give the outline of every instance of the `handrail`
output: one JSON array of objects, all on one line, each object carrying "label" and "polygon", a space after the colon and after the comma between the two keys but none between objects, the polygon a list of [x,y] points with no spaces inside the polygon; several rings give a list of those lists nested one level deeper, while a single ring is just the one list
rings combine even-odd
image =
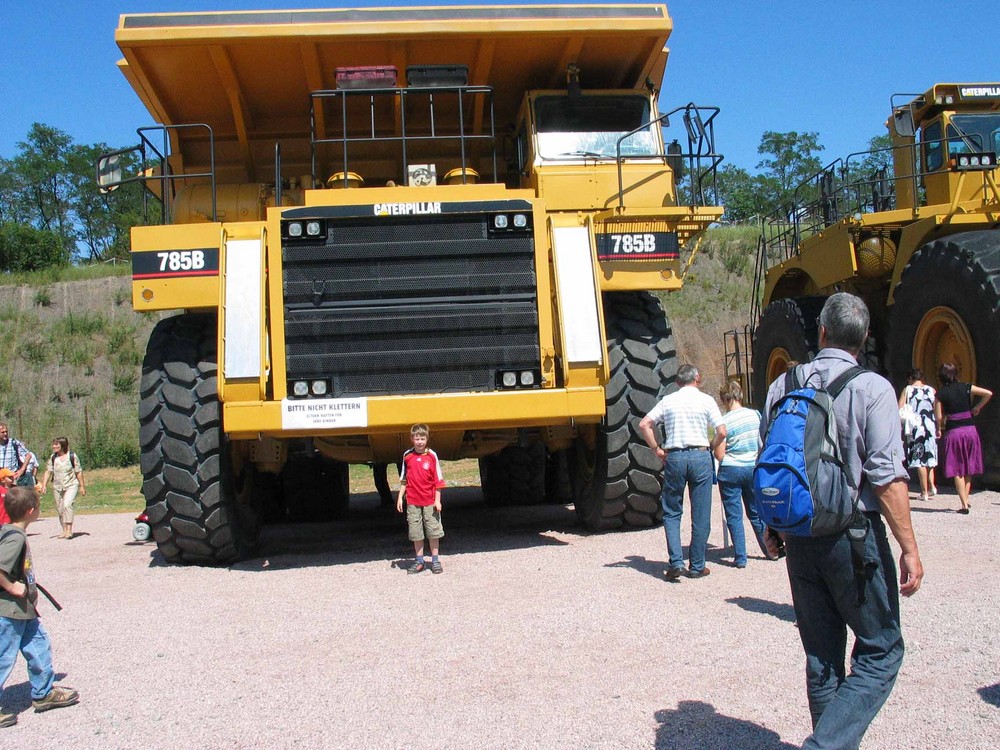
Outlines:
[{"label": "handrail", "polygon": [[[616,157],[618,182],[618,209],[624,210],[624,191],[623,168],[624,158],[659,159],[669,165],[672,159],[688,160],[688,170],[691,177],[689,206],[706,206],[703,181],[710,173],[713,179],[713,191],[717,192],[715,182],[717,168],[724,158],[721,154],[715,153],[714,120],[721,110],[717,107],[699,106],[692,102],[667,112],[621,136],[616,143]],[[621,151],[622,143],[629,138],[641,132],[649,131],[655,125],[665,123],[669,127],[669,116],[683,111],[687,135],[687,152],[675,153],[630,154],[623,157]],[[711,159],[710,165],[706,169],[701,170],[702,159]],[[700,117],[703,110],[711,113],[707,119]],[[678,175],[675,169],[674,174],[675,191],[678,183]],[[665,126],[661,125],[661,134]],[[706,145],[708,150],[703,152]]]}]

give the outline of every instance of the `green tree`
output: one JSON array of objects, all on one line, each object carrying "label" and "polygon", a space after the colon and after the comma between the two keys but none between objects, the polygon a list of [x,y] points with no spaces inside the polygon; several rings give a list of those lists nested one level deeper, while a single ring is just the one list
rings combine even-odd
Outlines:
[{"label": "green tree", "polygon": [[[760,186],[765,192],[773,209],[790,213],[796,209],[796,188],[818,173],[823,166],[816,153],[825,149],[818,141],[818,134],[814,132],[799,133],[795,131],[786,132],[764,131],[757,153],[765,157],[757,165],[757,169],[762,170]],[[800,201],[815,198],[808,188],[800,197]]]},{"label": "green tree", "polygon": [[[137,184],[124,185],[110,192],[101,192],[97,187],[94,175],[94,166],[100,154],[111,150],[106,144],[97,144],[88,146],[74,146],[68,156],[67,165],[79,250],[81,254],[85,253],[90,261],[102,261],[127,258],[129,251],[129,231],[132,226],[142,223],[142,202],[141,187]],[[134,158],[125,153],[122,157],[122,170],[133,171],[137,169]]]},{"label": "green tree", "polygon": [[72,138],[61,130],[34,122],[25,141],[17,143],[21,152],[11,161],[18,180],[15,190],[20,212],[36,228],[56,233],[67,247],[72,247],[75,240],[71,215],[70,181],[67,172],[67,160],[72,144]]},{"label": "green tree", "polygon": [[38,270],[54,265],[66,265],[69,261],[69,252],[61,237],[50,230],[38,229],[28,224],[13,222],[0,223],[0,272],[14,272]]},{"label": "green tree", "polygon": [[719,170],[717,182],[719,202],[725,207],[725,219],[731,223],[745,223],[753,221],[757,218],[771,211],[770,198],[766,193],[766,187],[760,175],[751,175],[743,168],[730,164]]}]

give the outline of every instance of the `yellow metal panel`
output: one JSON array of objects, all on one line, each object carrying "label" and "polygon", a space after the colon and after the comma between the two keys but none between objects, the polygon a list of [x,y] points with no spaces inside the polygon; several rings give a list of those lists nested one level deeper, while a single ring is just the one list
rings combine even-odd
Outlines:
[{"label": "yellow metal panel", "polygon": [[190,251],[204,252],[218,258],[222,241],[222,224],[213,223],[191,225],[134,227],[131,232],[133,275],[133,306],[138,311],[185,309],[217,308],[220,298],[218,262],[211,268],[172,272],[163,253]]},{"label": "yellow metal panel", "polygon": [[413,423],[432,421],[436,428],[471,430],[599,422],[605,414],[605,396],[603,387],[597,386],[572,390],[562,389],[463,394],[375,397],[367,399],[368,426],[364,428],[322,429],[298,431],[283,431],[280,402],[244,402],[224,403],[223,408],[225,430],[240,439],[255,438],[258,434],[285,437],[313,435],[383,434],[408,430]]}]

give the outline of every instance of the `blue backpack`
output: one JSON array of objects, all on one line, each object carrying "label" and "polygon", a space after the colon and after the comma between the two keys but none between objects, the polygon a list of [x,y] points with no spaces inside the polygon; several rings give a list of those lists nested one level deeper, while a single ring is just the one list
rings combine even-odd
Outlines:
[{"label": "blue backpack", "polygon": [[776,530],[798,536],[813,537],[836,533],[850,526],[856,515],[860,484],[846,474],[832,404],[850,381],[865,370],[856,365],[838,376],[824,388],[805,387],[799,382],[797,366],[786,374],[785,393],[770,409],[768,425],[753,474],[755,507],[763,522]]}]

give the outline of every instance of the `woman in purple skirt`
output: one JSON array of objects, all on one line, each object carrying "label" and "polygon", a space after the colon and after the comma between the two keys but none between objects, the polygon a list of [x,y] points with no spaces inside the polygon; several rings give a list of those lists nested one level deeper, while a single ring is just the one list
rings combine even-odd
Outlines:
[{"label": "woman in purple skirt", "polygon": [[[957,367],[949,361],[941,365],[939,371],[940,387],[936,394],[935,413],[939,435],[943,432],[942,448],[944,473],[945,477],[953,477],[961,505],[959,513],[968,515],[970,506],[971,476],[984,473],[980,439],[973,420],[992,397],[992,391],[972,384],[957,382]],[[973,404],[973,397],[979,400]]]}]

